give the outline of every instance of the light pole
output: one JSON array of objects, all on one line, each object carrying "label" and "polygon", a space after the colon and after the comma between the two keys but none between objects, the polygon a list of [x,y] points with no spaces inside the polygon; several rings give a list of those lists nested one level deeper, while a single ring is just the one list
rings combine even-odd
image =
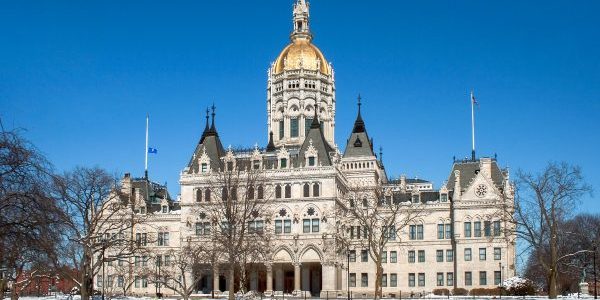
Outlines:
[{"label": "light pole", "polygon": [[350,265],[350,255],[349,244],[347,247],[347,299],[350,300],[350,293],[349,289],[350,285],[350,279],[349,275],[350,275],[349,269]]},{"label": "light pole", "polygon": [[105,300],[105,286],[106,282],[105,275],[105,249],[106,247],[104,242],[103,241],[102,252],[102,300]]},{"label": "light pole", "polygon": [[596,259],[597,245],[597,241],[593,241],[593,259],[594,277],[594,299],[598,299],[598,289],[597,276]]},{"label": "light pole", "polygon": [[500,279],[500,295],[499,297],[501,300],[503,288],[502,275],[502,263],[500,262],[497,264],[499,265]]}]

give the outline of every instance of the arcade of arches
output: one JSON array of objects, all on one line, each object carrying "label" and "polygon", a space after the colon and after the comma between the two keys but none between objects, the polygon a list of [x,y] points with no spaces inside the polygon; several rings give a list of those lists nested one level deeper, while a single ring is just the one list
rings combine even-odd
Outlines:
[{"label": "arcade of arches", "polygon": [[[282,292],[300,295],[306,293],[317,297],[323,293],[332,293],[342,290],[343,273],[340,265],[333,263],[323,263],[321,256],[315,249],[311,247],[302,252],[299,259],[295,259],[291,251],[280,249],[273,257],[272,261],[268,263],[257,263],[248,265],[246,272],[247,277],[246,290],[252,290],[262,292],[268,295],[272,293]],[[213,269],[207,264],[197,273],[202,277],[197,286],[197,290],[204,293],[210,293],[215,286],[215,292],[228,291],[230,287],[224,265]],[[233,287],[235,291],[239,290],[239,270],[236,270],[236,279]],[[219,275],[213,277],[213,273]]]}]

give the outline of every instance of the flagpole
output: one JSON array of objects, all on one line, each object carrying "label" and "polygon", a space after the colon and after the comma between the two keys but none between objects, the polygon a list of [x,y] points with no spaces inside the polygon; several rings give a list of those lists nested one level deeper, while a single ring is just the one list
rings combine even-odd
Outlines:
[{"label": "flagpole", "polygon": [[148,134],[149,120],[149,116],[147,113],[146,123],[145,142],[145,179],[148,179]]},{"label": "flagpole", "polygon": [[475,126],[474,107],[475,101],[473,91],[471,91],[471,105],[472,129],[472,161],[475,161],[476,158],[475,153]]}]

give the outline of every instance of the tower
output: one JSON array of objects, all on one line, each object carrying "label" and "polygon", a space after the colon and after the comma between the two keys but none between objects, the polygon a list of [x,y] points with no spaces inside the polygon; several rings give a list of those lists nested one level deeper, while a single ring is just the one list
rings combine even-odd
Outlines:
[{"label": "tower", "polygon": [[312,35],[309,24],[309,4],[304,0],[297,0],[293,7],[293,30],[290,36],[291,43],[284,48],[268,70],[267,95],[267,109],[268,127],[267,136],[273,131],[273,143],[278,147],[284,145],[289,148],[300,147],[303,143],[310,129],[316,109],[326,141],[330,144],[334,145],[335,115],[335,84],[333,68],[327,61],[322,53],[312,42]]}]

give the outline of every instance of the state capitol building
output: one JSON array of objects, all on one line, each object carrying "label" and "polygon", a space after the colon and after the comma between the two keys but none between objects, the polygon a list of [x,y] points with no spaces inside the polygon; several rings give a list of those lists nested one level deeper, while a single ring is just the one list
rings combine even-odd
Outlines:
[{"label": "state capitol building", "polygon": [[[155,240],[143,243],[150,251],[131,258],[134,276],[130,294],[154,295],[158,288],[148,277],[135,269],[154,268],[154,259],[168,264],[167,251],[181,248],[185,242],[210,245],[210,237],[219,233],[218,222],[207,217],[209,206],[225,197],[212,186],[215,176],[236,170],[260,170],[263,178],[260,185],[252,188],[252,199],[270,198],[269,205],[256,214],[264,214],[247,224],[255,231],[266,232],[271,236],[267,254],[249,264],[244,271],[248,279],[246,289],[273,295],[283,294],[341,297],[349,290],[356,297],[373,295],[377,271],[368,248],[360,245],[361,228],[353,226],[340,229],[339,210],[351,210],[362,203],[347,200],[349,191],[358,186],[382,188],[384,202],[420,208],[421,213],[392,235],[381,253],[383,271],[381,289],[384,296],[402,296],[430,291],[440,288],[453,289],[494,288],[503,280],[515,275],[515,237],[500,211],[510,211],[514,203],[514,194],[508,171],[500,167],[495,158],[479,157],[456,161],[451,165],[447,181],[438,189],[429,181],[402,176],[392,180],[376,154],[358,103],[355,122],[352,128],[342,128],[341,134],[347,137],[345,145],[335,145],[336,90],[334,69],[321,51],[313,42],[309,19],[309,4],[302,0],[296,0],[293,6],[293,28],[289,43],[271,64],[268,71],[266,108],[268,145],[242,149],[224,148],[218,132],[213,109],[212,120],[207,115],[201,138],[180,174],[181,196],[173,200],[164,187],[145,178],[133,178],[127,173],[122,180],[121,196],[135,200],[137,213],[147,216],[147,223],[134,229],[136,238],[154,236]],[[190,276],[196,278],[192,293],[219,293],[240,287],[229,281],[227,261],[218,259]],[[116,263],[106,267],[107,284],[122,284],[123,278],[112,271]],[[335,245],[341,230],[348,236],[349,243],[343,251]],[[178,295],[163,285],[161,294]],[[102,283],[100,278],[94,281],[97,290]],[[235,189],[226,193],[240,193]]]}]

